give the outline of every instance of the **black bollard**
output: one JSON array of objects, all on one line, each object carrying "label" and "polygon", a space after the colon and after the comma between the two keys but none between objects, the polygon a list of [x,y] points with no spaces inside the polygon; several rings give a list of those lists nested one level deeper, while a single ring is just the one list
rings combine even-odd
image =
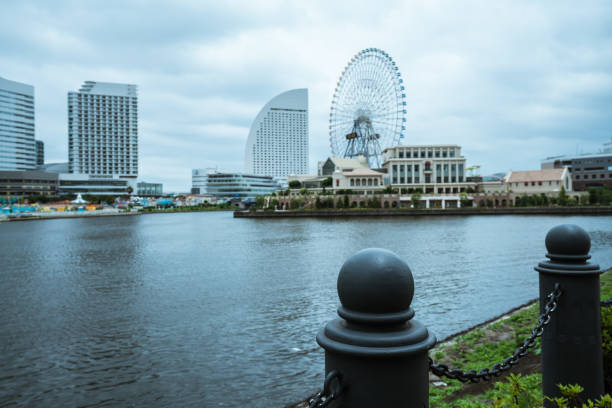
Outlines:
[{"label": "black bollard", "polygon": [[[555,283],[559,283],[562,293],[549,324],[544,330],[542,338],[542,360],[543,394],[549,397],[557,397],[562,396],[557,385],[579,384],[585,391],[579,396],[585,400],[599,398],[604,392],[600,305],[600,287],[599,276],[602,272],[598,265],[589,263],[590,238],[584,230],[577,225],[565,224],[553,228],[548,232],[545,242],[548,253],[545,255],[551,260],[539,263],[535,270],[539,272],[540,292],[540,308],[542,312],[548,294],[554,290]],[[545,402],[545,406],[552,406],[549,402]]]},{"label": "black bollard", "polygon": [[392,252],[382,249],[365,249],[350,257],[341,268],[337,283],[338,293],[342,306],[337,310],[340,318],[330,322],[317,334],[317,341],[325,350],[325,374],[335,370],[340,374],[343,390],[338,399],[333,401],[329,407],[358,408],[384,407],[421,408],[428,407],[429,371],[427,351],[436,344],[436,337],[422,324],[412,319],[415,311],[410,307],[414,292],[413,276],[408,265]]}]

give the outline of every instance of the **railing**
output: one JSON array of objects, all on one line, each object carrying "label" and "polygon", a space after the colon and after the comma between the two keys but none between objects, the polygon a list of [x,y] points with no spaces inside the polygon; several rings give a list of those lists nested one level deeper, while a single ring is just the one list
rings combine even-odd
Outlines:
[{"label": "railing", "polygon": [[382,249],[366,249],[355,254],[344,263],[338,277],[338,293],[341,304],[338,310],[339,318],[330,322],[318,333],[316,340],[325,351],[325,369],[326,377],[323,390],[310,401],[309,407],[346,407],[355,408],[378,407],[392,408],[399,407],[418,408],[429,407],[429,372],[465,382],[489,381],[512,367],[535,346],[537,337],[541,337],[543,395],[553,398],[561,396],[557,384],[579,384],[584,388],[583,397],[595,400],[604,393],[600,306],[610,306],[612,301],[600,302],[599,266],[589,263],[590,237],[581,227],[566,224],[555,227],[548,232],[545,242],[549,260],[540,263],[534,268],[539,274],[540,298],[540,316],[531,334],[512,355],[490,368],[466,372],[436,363],[428,356],[428,352],[436,343],[436,338],[424,325],[413,319],[414,310],[410,307],[414,293],[414,283],[411,271],[407,264],[392,252]]}]

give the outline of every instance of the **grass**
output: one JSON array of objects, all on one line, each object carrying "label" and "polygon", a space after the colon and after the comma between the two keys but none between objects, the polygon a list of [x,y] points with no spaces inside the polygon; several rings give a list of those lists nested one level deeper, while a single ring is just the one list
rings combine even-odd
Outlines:
[{"label": "grass", "polygon": [[[436,362],[440,362],[465,370],[480,370],[501,362],[512,353],[529,335],[539,316],[539,305],[538,302],[518,311],[506,318],[494,322],[486,326],[473,330],[446,343],[439,345],[430,351],[430,355]],[[505,381],[498,381],[492,384],[464,384],[456,380],[441,378],[446,386],[430,386],[430,406],[437,408],[481,408],[494,406],[515,406],[501,403],[511,395],[521,395],[527,407],[541,406],[542,395],[541,372],[530,372],[538,367],[535,363],[527,368],[519,366],[520,374],[507,376]],[[612,298],[612,271],[601,274],[601,299]],[[537,355],[541,353],[540,340],[530,353]]]}]

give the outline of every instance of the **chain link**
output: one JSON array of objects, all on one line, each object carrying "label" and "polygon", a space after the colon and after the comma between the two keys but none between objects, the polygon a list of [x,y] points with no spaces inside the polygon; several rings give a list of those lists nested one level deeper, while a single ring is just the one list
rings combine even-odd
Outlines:
[{"label": "chain link", "polygon": [[538,320],[538,324],[532,329],[530,337],[524,340],[523,344],[515,350],[515,352],[501,363],[496,364],[490,368],[485,368],[479,371],[471,370],[465,372],[459,369],[449,368],[446,364],[434,363],[432,359],[428,356],[430,370],[436,375],[440,377],[444,376],[451,379],[456,379],[465,383],[469,382],[474,383],[484,380],[487,381],[494,377],[497,377],[518,363],[520,359],[528,354],[530,349],[536,345],[536,339],[542,335],[545,327],[550,323],[552,314],[557,308],[557,303],[562,293],[560,286],[557,282],[552,293],[547,295],[547,301],[544,308],[544,312],[540,316]]},{"label": "chain link", "polygon": [[[341,394],[342,389],[341,380],[341,374],[336,370],[331,370],[327,375],[324,382],[324,386],[323,390],[316,394],[309,402],[309,408],[322,408],[326,407]],[[334,388],[332,391],[332,385],[335,384]]]}]

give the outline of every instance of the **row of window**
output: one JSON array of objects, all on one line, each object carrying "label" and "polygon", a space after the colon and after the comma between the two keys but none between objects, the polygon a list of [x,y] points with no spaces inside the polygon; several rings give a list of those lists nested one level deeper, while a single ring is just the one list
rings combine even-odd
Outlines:
[{"label": "row of window", "polygon": [[358,186],[378,186],[379,182],[378,178],[349,178],[351,187]]},{"label": "row of window", "polygon": [[[604,179],[606,175],[604,173],[600,173],[599,175],[600,177],[598,178]],[[597,174],[592,174],[590,178],[591,179],[595,179],[597,178]],[[589,175],[585,174],[582,178],[585,180],[589,179]],[[575,175],[575,179],[577,180],[581,179],[581,175]],[[608,174],[608,178],[612,178],[612,173],[610,174]]]}]

